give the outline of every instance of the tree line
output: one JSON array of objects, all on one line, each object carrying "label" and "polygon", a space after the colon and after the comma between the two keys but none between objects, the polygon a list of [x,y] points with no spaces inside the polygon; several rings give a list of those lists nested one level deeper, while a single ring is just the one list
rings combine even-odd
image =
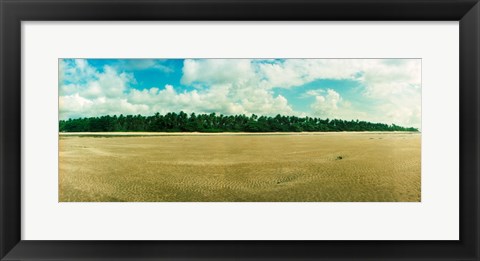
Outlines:
[{"label": "tree line", "polygon": [[254,114],[250,116],[242,115],[218,115],[214,113],[208,114],[198,114],[192,113],[189,115],[182,111],[179,113],[171,112],[164,115],[157,113],[151,116],[131,115],[88,117],[64,120],[59,120],[59,128],[60,132],[299,132],[303,131],[310,132],[316,131],[323,132],[354,131],[412,131],[417,132],[418,128],[408,127],[404,127],[393,124],[373,123],[365,121],[353,120],[348,121],[339,119],[323,119],[312,117],[303,117],[278,115],[274,117],[266,116],[258,116]]}]

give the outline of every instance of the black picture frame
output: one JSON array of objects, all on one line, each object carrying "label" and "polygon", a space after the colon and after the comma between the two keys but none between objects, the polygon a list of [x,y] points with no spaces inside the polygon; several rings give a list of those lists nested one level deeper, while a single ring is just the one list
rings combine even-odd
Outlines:
[{"label": "black picture frame", "polygon": [[[480,5],[477,0],[137,0],[0,0],[1,31],[0,116],[0,260],[188,260],[278,260],[283,259],[302,260],[479,260],[479,132],[479,126],[480,18]],[[459,21],[460,27],[460,190],[460,240],[456,241],[29,241],[21,240],[21,130],[21,21],[81,21],[85,20],[103,21],[164,20],[276,20],[385,21],[389,20],[410,21]]]}]

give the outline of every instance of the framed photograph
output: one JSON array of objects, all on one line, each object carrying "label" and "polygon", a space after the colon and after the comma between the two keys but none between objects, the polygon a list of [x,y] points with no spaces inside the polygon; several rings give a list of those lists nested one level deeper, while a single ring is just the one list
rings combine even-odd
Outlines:
[{"label": "framed photograph", "polygon": [[118,0],[64,1],[39,0],[0,0],[1,15],[0,162],[1,179],[0,260],[117,260],[194,260],[199,259],[238,260],[284,259],[299,260],[479,260],[479,120],[480,6],[477,0],[309,1]]}]

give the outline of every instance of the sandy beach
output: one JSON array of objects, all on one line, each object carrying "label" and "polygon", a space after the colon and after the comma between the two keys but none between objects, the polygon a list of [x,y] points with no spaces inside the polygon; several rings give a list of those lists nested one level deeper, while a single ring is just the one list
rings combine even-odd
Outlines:
[{"label": "sandy beach", "polygon": [[421,198],[421,134],[406,132],[338,132],[291,133],[132,133],[59,133],[59,202],[298,202],[419,202]]}]

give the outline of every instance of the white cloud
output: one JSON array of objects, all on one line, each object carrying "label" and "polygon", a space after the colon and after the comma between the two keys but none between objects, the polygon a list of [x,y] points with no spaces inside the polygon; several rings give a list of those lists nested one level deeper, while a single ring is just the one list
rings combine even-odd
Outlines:
[{"label": "white cloud", "polygon": [[130,85],[135,82],[133,75],[124,72],[118,73],[113,67],[105,66],[102,72],[98,71],[95,67],[89,65],[87,61],[82,59],[66,60],[61,59],[59,65],[60,72],[59,103],[59,111],[61,119],[73,117],[98,116],[107,114],[136,113],[147,112],[145,106],[139,105],[134,105],[127,102],[124,96]]},{"label": "white cloud", "polygon": [[214,112],[226,114],[249,114],[253,113],[267,115],[274,115],[280,113],[287,114],[291,114],[293,111],[288,104],[287,100],[282,96],[275,97],[270,93],[264,90],[252,90],[249,97],[235,96],[232,92],[230,86],[224,85],[213,86],[207,90],[195,90],[188,92],[177,92],[172,85],[167,85],[164,90],[158,91],[158,88],[146,89],[141,91],[137,90],[132,90],[128,97],[128,101],[134,104],[146,104],[154,112],[166,113],[172,111],[184,111],[188,113],[194,112],[197,113],[209,113]]},{"label": "white cloud", "polygon": [[287,59],[282,61],[278,61],[274,63],[265,63],[259,65],[259,71],[262,75],[267,86],[271,88],[273,87],[288,88],[299,86],[317,79],[351,79],[360,68],[351,60],[333,59],[335,60],[325,59]]},{"label": "white cloud", "polygon": [[400,94],[406,91],[413,90],[420,90],[421,82],[421,60],[417,59],[404,59],[392,64],[389,60],[374,60],[363,65],[362,75],[357,79],[364,83],[366,94],[375,98],[384,98],[393,95]]},{"label": "white cloud", "polygon": [[70,113],[75,114],[80,113],[82,112],[93,104],[93,101],[90,100],[82,97],[77,93],[76,94],[64,96],[60,96],[59,98],[59,102],[60,112],[63,113]]},{"label": "white cloud", "polygon": [[325,118],[329,117],[330,118],[340,117],[340,114],[344,112],[339,110],[339,106],[341,106],[342,100],[341,95],[332,89],[328,89],[325,95],[315,95],[315,102],[311,104],[311,108],[314,115]]},{"label": "white cloud", "polygon": [[[199,88],[198,96],[196,101],[199,106],[195,106],[198,111],[203,111],[206,109],[210,111],[222,112],[228,114],[261,114],[265,115],[286,114],[293,114],[294,112],[286,98],[280,95],[276,96],[269,90],[268,85],[261,81],[263,76],[259,73],[257,66],[250,59],[208,59],[194,60],[188,59],[184,61],[183,74],[181,81],[184,84],[192,84]],[[202,90],[202,86],[208,86],[208,89]]]},{"label": "white cloud", "polygon": [[84,83],[91,80],[94,76],[96,72],[95,68],[91,67],[85,59],[59,59],[59,79],[61,83],[65,81],[69,82]]},{"label": "white cloud", "polygon": [[311,92],[315,98],[314,102],[310,106],[312,112],[312,116],[323,118],[338,118],[346,120],[356,120],[356,119],[374,122],[380,122],[388,124],[395,124],[403,126],[421,127],[421,116],[420,93],[408,92],[399,93],[390,97],[386,97],[375,99],[370,97],[362,99],[368,103],[371,102],[371,104],[358,104],[358,102],[354,105],[349,101],[344,99],[340,94],[333,90],[329,89],[326,91],[319,91]]},{"label": "white cloud", "polygon": [[256,76],[251,63],[250,59],[206,59],[196,60],[188,59],[184,61],[183,72],[183,76],[181,80],[183,84],[201,83],[209,85],[234,83],[238,85],[245,84],[250,80]]},{"label": "white cloud", "polygon": [[325,92],[325,90],[321,89],[317,89],[315,90],[310,90],[304,93],[304,95],[302,95],[302,98],[310,97],[313,96],[313,97],[323,95]]}]

